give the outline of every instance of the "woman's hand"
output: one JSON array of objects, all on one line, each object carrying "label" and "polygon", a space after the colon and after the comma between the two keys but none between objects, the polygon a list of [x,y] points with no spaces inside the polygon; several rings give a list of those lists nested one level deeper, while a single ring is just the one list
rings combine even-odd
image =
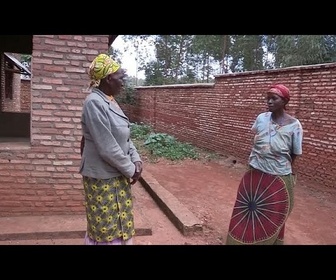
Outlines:
[{"label": "woman's hand", "polygon": [[141,174],[143,170],[143,166],[141,161],[137,161],[136,163],[135,161],[136,171],[137,172],[139,172]]},{"label": "woman's hand", "polygon": [[142,166],[142,162],[139,161],[134,163],[135,165],[135,172],[131,179],[132,179],[130,183],[132,185],[134,184],[140,179],[143,168]]}]

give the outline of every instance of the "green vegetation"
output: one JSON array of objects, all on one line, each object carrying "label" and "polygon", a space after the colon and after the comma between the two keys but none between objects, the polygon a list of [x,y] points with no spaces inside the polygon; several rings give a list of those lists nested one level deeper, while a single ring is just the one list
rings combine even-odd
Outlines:
[{"label": "green vegetation", "polygon": [[[264,35],[233,35],[179,35],[122,35],[126,43],[134,46],[136,50],[138,70],[143,71],[145,75],[144,86],[189,83],[214,83],[214,75],[219,74],[272,69],[303,65],[309,65],[336,62],[336,35],[321,34],[317,35],[274,35],[270,34]],[[155,57],[148,59],[150,57],[148,44],[154,47]],[[137,78],[135,85],[139,85]]]},{"label": "green vegetation", "polygon": [[134,87],[128,83],[126,83],[121,93],[116,98],[116,99],[119,104],[123,104],[136,105],[135,92],[136,92]]},{"label": "green vegetation", "polygon": [[[155,160],[159,158],[163,158],[174,161],[186,159],[193,159],[197,160],[200,159],[202,151],[188,143],[184,143],[179,141],[174,137],[165,133],[158,133],[154,132],[151,126],[144,124],[139,124],[133,123],[131,127],[131,134],[132,140],[139,151],[141,155],[145,155],[151,160]],[[206,156],[211,159],[215,156],[210,154]]]}]

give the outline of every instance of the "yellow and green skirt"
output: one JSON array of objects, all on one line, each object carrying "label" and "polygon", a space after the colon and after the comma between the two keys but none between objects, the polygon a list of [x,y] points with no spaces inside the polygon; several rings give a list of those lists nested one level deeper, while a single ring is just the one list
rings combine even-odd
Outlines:
[{"label": "yellow and green skirt", "polygon": [[83,181],[85,196],[85,201],[87,224],[86,238],[87,238],[96,243],[112,243],[116,240],[126,241],[132,238],[135,234],[133,206],[132,199],[131,186],[128,180],[123,176],[107,179],[97,179],[83,176]]}]

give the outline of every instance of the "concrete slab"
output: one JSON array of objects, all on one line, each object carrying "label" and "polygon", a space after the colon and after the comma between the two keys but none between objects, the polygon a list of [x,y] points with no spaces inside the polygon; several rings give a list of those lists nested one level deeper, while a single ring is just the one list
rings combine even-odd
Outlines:
[{"label": "concrete slab", "polygon": [[[54,215],[52,216],[30,216],[8,217],[0,217],[0,241],[16,240],[53,239],[76,239],[80,240],[84,238],[86,227],[86,219],[85,215]],[[146,190],[173,224],[179,229],[182,234],[187,235],[193,232],[202,230],[202,224],[180,201],[163,187],[158,182],[150,173],[144,171],[143,176],[139,182]],[[134,199],[134,204],[136,235],[141,236],[152,235],[152,229],[148,220],[142,209],[143,207],[138,203],[138,199]],[[137,190],[137,188],[133,188],[133,194],[135,198],[140,195]]]},{"label": "concrete slab", "polygon": [[[45,239],[79,239],[84,238],[86,229],[86,219],[85,215],[53,215],[51,216],[29,216],[7,217],[0,217],[0,241],[11,240],[22,240]],[[140,206],[135,198],[134,203],[134,218],[136,226],[136,235],[141,236],[152,235],[152,229]],[[136,187],[133,195],[137,196]]]},{"label": "concrete slab", "polygon": [[[84,238],[86,227],[86,220],[85,216],[79,215],[54,215],[52,216],[36,216],[14,217],[4,217],[0,218],[0,241],[11,240],[21,240],[44,239],[71,239]],[[148,224],[140,212],[135,210],[136,236],[152,235],[152,229]]]},{"label": "concrete slab", "polygon": [[171,221],[180,231],[183,235],[188,235],[194,232],[203,230],[202,223],[192,212],[188,209],[173,195],[162,186],[159,183],[153,176],[153,175],[146,171],[144,171],[140,182],[147,191]]}]

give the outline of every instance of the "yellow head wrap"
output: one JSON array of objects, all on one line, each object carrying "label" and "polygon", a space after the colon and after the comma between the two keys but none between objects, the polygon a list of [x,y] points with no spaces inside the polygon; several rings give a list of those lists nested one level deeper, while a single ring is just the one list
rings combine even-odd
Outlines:
[{"label": "yellow head wrap", "polygon": [[89,75],[91,80],[90,85],[90,87],[95,87],[99,86],[101,80],[107,76],[112,73],[115,73],[120,67],[121,66],[108,55],[106,54],[99,54],[92,62],[89,68]]}]

